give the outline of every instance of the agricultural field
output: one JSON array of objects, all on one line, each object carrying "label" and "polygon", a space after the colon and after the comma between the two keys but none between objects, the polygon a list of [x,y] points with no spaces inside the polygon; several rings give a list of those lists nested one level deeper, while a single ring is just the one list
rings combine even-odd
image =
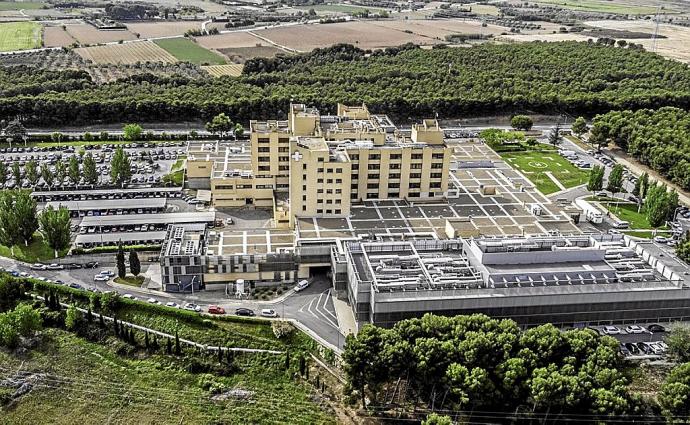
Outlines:
[{"label": "agricultural field", "polygon": [[595,39],[596,37],[589,36],[576,33],[536,33],[534,34],[520,34],[502,35],[497,37],[498,41],[521,42],[544,41],[549,42],[572,41],[586,41],[589,39]]},{"label": "agricultural field", "polygon": [[58,26],[44,26],[44,47],[66,47],[71,45],[77,41],[65,30]]},{"label": "agricultural field", "polygon": [[313,8],[319,15],[328,14],[327,12],[336,13],[349,14],[358,12],[362,12],[368,10],[371,12],[376,12],[384,10],[390,10],[383,8],[366,6],[362,6],[345,4],[315,4],[317,5],[295,7],[294,9],[298,10],[307,11]]},{"label": "agricultural field", "polygon": [[32,49],[41,47],[42,28],[39,24],[32,22],[15,22],[11,23],[4,23],[0,24],[0,51],[10,51]]},{"label": "agricultural field", "polygon": [[[658,38],[656,42],[656,53],[666,57],[684,62],[690,62],[690,28],[676,25],[666,24],[659,24],[659,35],[666,38]],[[626,21],[589,21],[584,24],[590,27],[614,30],[621,30],[653,34],[656,26],[653,21],[641,20],[630,20]],[[651,39],[629,39],[628,41],[643,45],[646,50],[652,50],[653,40]]]},{"label": "agricultural field", "polygon": [[389,21],[371,22],[371,24],[400,31],[411,31],[415,34],[440,40],[445,40],[445,36],[453,34],[471,34],[498,35],[510,29],[495,25],[488,25],[484,28],[480,21],[469,20],[465,21],[453,20],[409,20],[407,21]]},{"label": "agricultural field", "polygon": [[136,39],[136,36],[130,32],[125,30],[111,31],[100,31],[93,26],[85,23],[83,24],[67,25],[66,28],[68,33],[82,45],[87,44],[91,45],[103,43],[132,40]]},{"label": "agricultural field", "polygon": [[209,36],[199,37],[197,38],[196,42],[203,47],[209,49],[225,49],[241,47],[254,47],[266,45],[266,42],[248,32],[235,32]]},{"label": "agricultural field", "polygon": [[500,155],[507,163],[527,177],[537,188],[542,193],[546,195],[587,183],[588,175],[589,172],[579,169],[555,152],[531,151],[525,152],[499,152]]},{"label": "agricultural field", "polygon": [[427,37],[406,33],[400,30],[380,26],[380,22],[366,22],[354,21],[345,23],[310,25],[295,27],[282,27],[253,31],[259,35],[265,37],[278,45],[301,51],[310,51],[315,48],[324,47],[340,43],[348,43],[363,49],[375,49],[401,45],[409,42],[419,44],[436,44],[440,41]]},{"label": "agricultural field", "polygon": [[181,22],[149,22],[127,23],[128,30],[134,34],[140,34],[140,38],[152,38],[176,36],[182,36],[187,31],[191,29],[201,29],[201,22],[179,21]]},{"label": "agricultural field", "polygon": [[176,57],[171,54],[167,51],[151,41],[142,41],[140,42],[88,47],[75,49],[75,52],[80,55],[83,59],[88,60],[98,64],[134,64],[140,62],[153,62],[174,63],[178,61]]},{"label": "agricultural field", "polygon": [[202,66],[202,69],[209,73],[209,74],[214,77],[229,76],[236,77],[242,74],[243,65],[239,64],[227,64],[225,65],[220,65]]},{"label": "agricultural field", "polygon": [[273,57],[279,54],[288,54],[290,53],[272,46],[257,46],[255,47],[243,47],[219,49],[217,51],[227,57],[231,62],[240,64],[245,62],[246,60],[258,57]]},{"label": "agricultural field", "polygon": [[617,1],[597,0],[538,0],[537,3],[552,5],[556,5],[564,8],[573,10],[605,13],[624,14],[635,14],[639,15],[656,13],[656,8],[648,5],[644,5],[644,2],[633,2],[635,1],[626,2],[618,0]]},{"label": "agricultural field", "polygon": [[186,38],[175,38],[171,39],[164,39],[156,40],[155,44],[162,48],[179,60],[184,62],[188,62],[201,65],[202,64],[222,65],[226,62],[223,57],[213,52],[202,47]]},{"label": "agricultural field", "polygon": [[48,7],[47,3],[40,2],[24,1],[20,2],[8,1],[0,1],[0,11],[19,10],[23,10],[42,9]]}]

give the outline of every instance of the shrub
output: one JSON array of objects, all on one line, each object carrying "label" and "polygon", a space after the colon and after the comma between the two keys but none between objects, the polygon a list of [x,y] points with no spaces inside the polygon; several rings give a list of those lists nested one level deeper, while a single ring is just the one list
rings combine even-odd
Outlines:
[{"label": "shrub", "polygon": [[65,325],[68,330],[76,330],[80,326],[82,318],[81,312],[73,305],[70,305],[67,310],[65,318]]}]

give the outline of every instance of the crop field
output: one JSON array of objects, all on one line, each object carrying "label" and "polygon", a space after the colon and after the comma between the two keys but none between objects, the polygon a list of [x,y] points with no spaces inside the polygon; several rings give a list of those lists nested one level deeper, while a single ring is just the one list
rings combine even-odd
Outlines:
[{"label": "crop field", "polygon": [[201,64],[220,65],[226,62],[224,58],[217,54],[200,46],[197,44],[186,38],[175,38],[171,39],[164,39],[156,40],[155,43],[162,48],[181,61],[193,63],[201,65]]},{"label": "crop field", "polygon": [[226,56],[232,63],[243,63],[247,60],[257,57],[273,57],[279,54],[288,54],[290,53],[272,46],[258,46],[256,47],[240,47],[236,48],[216,49],[222,54]]},{"label": "crop field", "polygon": [[88,24],[78,24],[74,25],[67,25],[66,28],[70,35],[82,44],[95,44],[112,42],[116,42],[122,40],[132,40],[136,39],[136,36],[130,32],[125,30],[109,31],[100,31],[93,26]]},{"label": "crop field", "polygon": [[31,22],[14,22],[12,23],[4,23],[0,24],[0,51],[10,51],[32,49],[41,47],[41,42],[42,30],[39,24]]},{"label": "crop field", "polygon": [[24,9],[26,10],[37,9],[41,9],[47,6],[47,3],[27,1],[18,2],[4,1],[0,1],[0,11],[15,10],[20,10]]},{"label": "crop field", "polygon": [[72,45],[76,40],[65,30],[58,26],[45,26],[44,29],[44,47],[66,47]]},{"label": "crop field", "polygon": [[227,64],[225,65],[218,65],[204,66],[201,68],[208,72],[211,76],[216,77],[227,76],[231,76],[235,77],[241,75],[244,65],[238,64]]},{"label": "crop field", "polygon": [[501,40],[515,42],[521,42],[544,41],[548,42],[571,41],[586,41],[591,38],[596,38],[593,37],[575,33],[544,33],[540,34],[520,34],[502,35],[497,37],[498,40]]},{"label": "crop field", "polygon": [[199,37],[196,40],[198,44],[208,49],[224,49],[242,47],[255,47],[268,44],[266,42],[248,32],[233,32],[222,34],[209,36]]},{"label": "crop field", "polygon": [[308,11],[309,9],[313,9],[317,12],[349,13],[361,12],[365,10],[369,10],[371,12],[375,12],[388,9],[378,7],[362,6],[353,5],[345,4],[315,4],[317,5],[305,6],[301,6],[294,8],[299,10]]},{"label": "crop field", "polygon": [[572,10],[587,11],[606,13],[631,14],[652,14],[656,13],[656,7],[646,6],[641,2],[630,2],[598,0],[538,0],[537,3],[556,5]]},{"label": "crop field", "polygon": [[158,37],[181,36],[188,30],[193,29],[201,29],[201,22],[196,22],[183,21],[179,22],[159,22],[127,23],[128,30],[132,33],[136,33],[140,34],[140,38],[153,38]]},{"label": "crop field", "polygon": [[[659,24],[659,35],[666,37],[664,38],[658,38],[656,42],[656,53],[666,57],[685,62],[690,62],[690,28],[668,24]],[[655,23],[651,21],[635,20],[628,21],[591,21],[584,23],[588,26],[613,30],[621,30],[653,34],[655,30]],[[651,39],[631,39],[627,41],[642,44],[647,51],[652,49],[653,43]]]},{"label": "crop field", "polygon": [[141,41],[141,42],[88,47],[75,49],[76,53],[86,60],[90,60],[95,63],[102,64],[134,64],[138,62],[156,62],[173,63],[177,62],[177,58],[164,49],[152,42],[148,41]]},{"label": "crop field", "polygon": [[500,155],[506,162],[526,176],[537,188],[542,193],[546,195],[560,191],[564,188],[570,188],[587,183],[588,175],[589,172],[581,170],[574,166],[561,156],[554,152],[535,152],[501,152]]},{"label": "crop field", "polygon": [[508,30],[507,28],[490,24],[483,28],[481,21],[437,20],[409,20],[407,21],[388,21],[372,22],[372,24],[387,28],[403,31],[411,31],[415,34],[422,36],[443,40],[446,35],[457,34],[472,34],[497,35]]},{"label": "crop field", "polygon": [[406,33],[400,30],[379,26],[380,22],[363,22],[356,21],[344,23],[311,25],[305,25],[258,30],[254,33],[265,37],[278,45],[301,51],[310,51],[315,48],[324,47],[339,43],[349,43],[363,49],[375,49],[401,45],[410,42],[418,44],[435,44],[440,42],[428,37]]}]

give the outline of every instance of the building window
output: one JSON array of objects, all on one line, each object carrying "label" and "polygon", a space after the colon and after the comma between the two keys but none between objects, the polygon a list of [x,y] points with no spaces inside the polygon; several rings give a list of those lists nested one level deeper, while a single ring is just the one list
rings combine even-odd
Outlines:
[{"label": "building window", "polygon": [[430,173],[430,178],[434,179],[437,178],[442,178],[442,173]]},{"label": "building window", "polygon": [[289,156],[279,156],[279,161],[282,162],[289,162]]},{"label": "building window", "polygon": [[359,178],[358,174],[353,174],[351,177],[352,180],[358,180],[358,176]]},{"label": "building window", "polygon": [[421,173],[411,173],[410,176],[411,179],[417,179],[421,178]]},{"label": "building window", "polygon": [[341,209],[335,209],[334,213],[337,214],[341,214]]},{"label": "building window", "polygon": [[306,185],[303,185],[303,191],[306,191],[307,190]]},{"label": "building window", "polygon": [[329,184],[333,183],[333,179],[327,179],[327,183]]},{"label": "building window", "polygon": [[306,205],[303,205],[302,207],[302,211],[306,211]]},{"label": "building window", "polygon": [[368,169],[371,170],[376,170],[380,169],[380,164],[368,164]]},{"label": "building window", "polygon": [[323,193],[323,189],[317,189],[317,193]]},{"label": "building window", "polygon": [[420,169],[422,168],[422,164],[420,163],[412,163],[414,164],[410,164],[410,168],[413,169]]},{"label": "building window", "polygon": [[332,212],[332,210],[331,209],[327,209],[326,212],[327,214],[331,214]]},{"label": "building window", "polygon": [[335,179],[335,183],[338,184],[342,183],[342,179],[338,178],[339,179]]},{"label": "building window", "polygon": [[355,192],[351,193],[351,199],[357,199],[357,194],[358,193]]},{"label": "building window", "polygon": [[317,204],[323,204],[323,199],[317,199]]},{"label": "building window", "polygon": [[332,173],[333,171],[333,169],[331,168],[327,168],[327,170],[325,170],[329,173]]},{"label": "building window", "polygon": [[266,172],[270,171],[270,166],[258,166],[258,171],[266,171]]},{"label": "building window", "polygon": [[402,158],[402,155],[400,154],[390,154],[390,159],[393,160],[398,160]]},{"label": "building window", "polygon": [[411,154],[411,159],[416,160],[418,160],[423,159],[423,154]]},{"label": "building window", "polygon": [[335,204],[341,204],[341,199],[336,199],[335,202]]},{"label": "building window", "polygon": [[258,161],[261,162],[270,162],[270,157],[261,156],[263,157],[258,157]]},{"label": "building window", "polygon": [[258,152],[261,153],[268,153],[270,152],[270,148],[268,147],[258,147]]},{"label": "building window", "polygon": [[401,168],[401,164],[397,163],[392,163],[394,164],[389,164],[389,168],[392,169],[399,169]]},{"label": "building window", "polygon": [[430,188],[441,188],[441,183],[439,182],[432,182],[434,183],[430,183]]},{"label": "building window", "polygon": [[326,192],[328,194],[332,194],[332,189],[327,189]]},{"label": "building window", "polygon": [[335,194],[341,194],[342,192],[342,190],[340,189],[335,189]]},{"label": "building window", "polygon": [[323,213],[323,209],[317,209],[317,214],[321,214]]},{"label": "building window", "polygon": [[284,144],[285,143],[289,143],[289,138],[279,138],[278,141],[278,143]]},{"label": "building window", "polygon": [[389,183],[388,187],[391,188],[398,188],[400,187],[400,183]]},{"label": "building window", "polygon": [[377,193],[367,193],[367,199],[376,199],[378,195]]},{"label": "building window", "polygon": [[289,147],[279,147],[278,150],[279,153],[285,153],[289,152]]},{"label": "building window", "polygon": [[324,162],[324,157],[318,157],[317,160],[319,162]]},{"label": "building window", "polygon": [[380,154],[370,154],[369,156],[369,160],[380,160]]},{"label": "building window", "polygon": [[317,183],[323,183],[324,180],[322,178],[318,178],[320,179],[317,179]]},{"label": "building window", "polygon": [[306,201],[307,200],[307,196],[305,195],[303,195],[302,198],[303,201]]},{"label": "building window", "polygon": [[351,189],[356,189],[358,188],[358,184],[356,183],[352,184],[351,185]]},{"label": "building window", "polygon": [[351,155],[350,156],[351,160],[354,161],[358,161],[359,159],[359,154],[353,154]]},{"label": "building window", "polygon": [[258,138],[258,143],[269,143],[270,141],[270,139],[268,138]]},{"label": "building window", "polygon": [[332,204],[333,203],[331,199],[327,199],[329,200],[326,200],[326,204]]},{"label": "building window", "polygon": [[279,171],[289,171],[289,166],[287,165],[280,165],[278,168]]},{"label": "building window", "polygon": [[443,167],[443,163],[432,163],[431,166],[432,169],[442,169]]},{"label": "building window", "polygon": [[399,193],[397,192],[388,192],[387,197],[390,198],[395,198],[399,197]]},{"label": "building window", "polygon": [[420,193],[416,192],[412,192],[408,194],[408,197],[420,197]]},{"label": "building window", "polygon": [[379,184],[375,183],[370,183],[368,184],[367,185],[367,189],[377,189],[379,186]]},{"label": "building window", "polygon": [[342,173],[342,168],[336,168],[335,171],[337,173]]},{"label": "building window", "polygon": [[380,175],[378,174],[368,174],[368,179],[379,179],[380,177]]},{"label": "building window", "polygon": [[421,186],[421,184],[419,183],[410,183],[409,186],[410,189],[419,189]]},{"label": "building window", "polygon": [[432,155],[432,159],[442,159],[444,158],[444,154],[442,153],[433,153]]},{"label": "building window", "polygon": [[318,167],[317,172],[321,173],[324,172],[324,168],[319,168]]},{"label": "building window", "polygon": [[394,174],[389,174],[389,179],[400,179],[400,173],[392,173]]}]

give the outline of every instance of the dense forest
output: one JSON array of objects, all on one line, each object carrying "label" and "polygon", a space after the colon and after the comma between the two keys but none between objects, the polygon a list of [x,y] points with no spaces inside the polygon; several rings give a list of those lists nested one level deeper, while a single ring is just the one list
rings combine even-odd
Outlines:
[{"label": "dense forest", "polygon": [[108,84],[97,85],[84,72],[72,71],[59,72],[34,70],[29,72],[0,68],[0,119],[10,119],[16,116],[30,123],[50,124],[207,119],[223,111],[237,121],[284,116],[290,101],[310,103],[327,112],[332,112],[336,103],[367,103],[373,111],[401,118],[430,116],[451,117],[506,112],[568,113],[591,116],[612,110],[667,106],[690,107],[690,70],[688,66],[647,52],[583,42],[533,43],[507,45],[481,45],[470,48],[439,48],[428,50],[408,45],[373,53],[350,46],[340,45],[299,56],[247,61],[245,74],[237,78],[227,77],[211,80],[195,80],[184,77],[138,76]]},{"label": "dense forest", "polygon": [[600,132],[642,163],[648,165],[658,172],[685,189],[690,191],[690,113],[681,109],[669,107],[665,107],[657,110],[617,111],[597,116],[594,121],[593,128],[595,132]]}]

